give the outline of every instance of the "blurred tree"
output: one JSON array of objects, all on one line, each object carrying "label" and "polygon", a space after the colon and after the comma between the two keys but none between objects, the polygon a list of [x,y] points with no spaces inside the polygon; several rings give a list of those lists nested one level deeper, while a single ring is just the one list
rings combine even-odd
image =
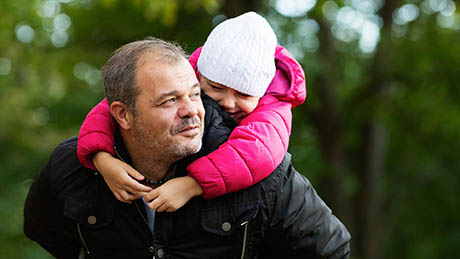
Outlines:
[{"label": "blurred tree", "polygon": [[278,32],[279,39],[303,64],[307,75],[308,103],[295,112],[293,135],[290,150],[294,154],[295,166],[320,185],[319,191],[352,232],[353,256],[357,258],[435,258],[450,257],[456,252],[447,248],[443,241],[458,245],[460,241],[450,218],[459,213],[451,203],[451,195],[457,195],[459,164],[454,157],[448,155],[449,151],[458,149],[460,137],[457,132],[459,107],[453,103],[458,93],[459,63],[460,17],[455,2],[449,0],[403,1],[390,0],[384,1],[361,0],[351,1],[289,1],[271,1],[270,17]]},{"label": "blurred tree", "polygon": [[0,69],[0,145],[3,147],[0,152],[0,215],[2,219],[0,226],[0,258],[48,258],[49,256],[39,247],[25,238],[22,232],[22,212],[23,202],[33,177],[47,159],[55,146],[64,139],[77,134],[80,125],[86,114],[103,96],[99,69],[107,60],[111,53],[122,44],[143,38],[150,35],[179,42],[189,52],[202,44],[212,27],[212,19],[222,6],[218,0],[161,1],[145,0],[126,1],[116,0],[93,1],[89,0],[16,0],[14,1],[0,1]]}]

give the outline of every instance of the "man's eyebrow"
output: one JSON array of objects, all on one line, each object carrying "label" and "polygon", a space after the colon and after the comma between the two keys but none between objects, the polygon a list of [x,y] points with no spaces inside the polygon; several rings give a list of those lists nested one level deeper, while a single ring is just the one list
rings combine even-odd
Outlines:
[{"label": "man's eyebrow", "polygon": [[[179,94],[179,91],[178,90],[175,90],[161,94],[159,98],[156,100],[160,101],[165,98],[171,96],[175,96]],[[197,88],[200,88],[200,84],[198,83],[196,83],[189,88],[192,89],[199,87]]]},{"label": "man's eyebrow", "polygon": [[171,91],[166,93],[164,93],[161,95],[160,96],[157,100],[160,101],[165,98],[171,96],[173,96],[178,95],[179,91],[175,90]]}]

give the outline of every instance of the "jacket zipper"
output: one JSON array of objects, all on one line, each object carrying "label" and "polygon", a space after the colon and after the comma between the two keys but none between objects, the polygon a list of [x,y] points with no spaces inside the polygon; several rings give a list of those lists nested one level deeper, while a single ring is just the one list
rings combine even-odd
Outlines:
[{"label": "jacket zipper", "polygon": [[[135,206],[138,212],[142,218],[147,227],[150,231],[153,237],[154,234],[152,230],[151,230],[147,220],[144,216],[140,210],[140,209],[136,201],[134,201]],[[117,149],[116,145],[114,145],[114,151],[116,155],[117,155],[120,160],[126,163],[126,162],[123,158],[119,153]],[[155,259],[155,256],[153,256],[153,259]]]},{"label": "jacket zipper", "polygon": [[[150,229],[150,227],[147,220],[142,213],[139,208],[137,203],[134,200],[133,204],[134,203],[138,212],[149,229]],[[122,161],[126,163],[126,162],[123,158],[119,153],[116,146],[114,146],[114,151],[118,158]],[[153,233],[151,230],[152,234],[153,236]]]},{"label": "jacket zipper", "polygon": [[[154,234],[152,230],[151,230],[147,220],[144,216],[140,210],[140,209],[136,201],[134,201],[135,206],[138,212],[142,218],[147,227],[151,233],[152,237],[153,240],[154,238]],[[155,259],[156,258],[154,254],[153,257],[153,259]]]},{"label": "jacket zipper", "polygon": [[[142,213],[139,208],[137,202],[134,202],[135,205],[138,212],[142,218],[144,222],[147,226],[149,230],[150,230],[150,227],[147,220]],[[149,232],[152,232],[152,236],[153,234],[153,232],[151,231]]]},{"label": "jacket zipper", "polygon": [[[150,227],[147,220],[142,213],[139,208],[137,203],[134,200],[134,203],[138,212],[142,218],[144,222],[145,223],[152,234],[153,237],[153,233],[150,229]],[[118,158],[122,161],[126,163],[126,162],[123,158],[119,153],[116,146],[114,144],[114,151]]]},{"label": "jacket zipper", "polygon": [[[137,202],[134,201],[133,203],[134,203],[136,208],[138,212],[142,218],[144,222],[145,223],[152,234],[153,237],[153,233],[150,229],[150,227],[147,220],[144,216],[140,210],[138,205]],[[114,146],[114,151],[116,155],[117,155],[120,160],[126,163],[126,162],[118,152],[117,148],[118,147]]]},{"label": "jacket zipper", "polygon": [[86,243],[82,235],[80,225],[81,224],[77,223],[77,230],[81,240],[85,249],[87,254],[90,254],[90,252]]},{"label": "jacket zipper", "polygon": [[246,246],[247,232],[249,224],[249,223],[250,222],[246,221],[242,223],[241,226],[244,226],[243,243],[242,248],[241,259],[243,259],[244,258]]}]

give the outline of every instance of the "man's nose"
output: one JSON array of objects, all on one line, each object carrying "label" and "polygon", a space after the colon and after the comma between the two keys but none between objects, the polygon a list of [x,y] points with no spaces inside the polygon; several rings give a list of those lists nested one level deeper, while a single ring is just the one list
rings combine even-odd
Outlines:
[{"label": "man's nose", "polygon": [[191,118],[195,116],[199,113],[199,103],[193,101],[188,98],[185,98],[183,101],[181,106],[178,111],[178,114],[180,118],[184,118],[189,117]]}]

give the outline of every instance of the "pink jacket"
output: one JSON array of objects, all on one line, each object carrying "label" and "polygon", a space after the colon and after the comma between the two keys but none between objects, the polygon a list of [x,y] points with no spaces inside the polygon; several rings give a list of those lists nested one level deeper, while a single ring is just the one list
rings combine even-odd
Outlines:
[{"label": "pink jacket", "polygon": [[[245,118],[241,122],[232,132],[228,140],[215,151],[206,156],[202,157],[190,164],[187,168],[188,174],[199,183],[203,190],[203,198],[210,199],[227,193],[234,192],[249,187],[268,176],[281,162],[287,151],[292,119],[291,109],[303,103],[306,97],[305,78],[303,70],[296,60],[292,58],[285,48],[277,46],[275,56],[277,71],[265,95],[261,99],[255,110]],[[115,124],[110,115],[106,99],[104,99],[88,114],[80,130],[77,152],[78,157],[84,166],[95,170],[91,160],[93,154],[99,151],[105,151],[115,155],[113,148],[114,143],[113,136],[115,129]],[[202,48],[198,48],[190,57],[189,62],[197,72],[196,64]]]}]

